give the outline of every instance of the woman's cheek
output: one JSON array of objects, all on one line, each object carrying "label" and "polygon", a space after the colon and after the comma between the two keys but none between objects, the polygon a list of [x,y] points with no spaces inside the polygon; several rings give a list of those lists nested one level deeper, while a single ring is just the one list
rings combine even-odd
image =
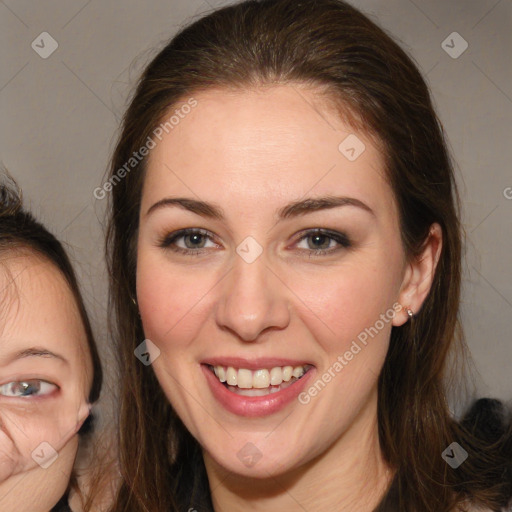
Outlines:
[{"label": "woman's cheek", "polygon": [[303,314],[314,313],[318,321],[322,321],[327,330],[332,333],[353,335],[355,330],[374,322],[378,316],[386,310],[387,306],[381,295],[374,292],[382,286],[376,280],[368,277],[371,273],[364,270],[346,275],[346,271],[340,269],[337,276],[335,272],[319,276],[315,279],[300,280],[295,277],[293,284],[293,290],[301,300],[296,303],[297,307],[303,310]]},{"label": "woman's cheek", "polygon": [[208,276],[192,274],[186,270],[178,271],[171,266],[157,265],[150,265],[143,258],[139,264],[137,275],[137,302],[144,330],[145,336],[157,344],[164,343],[169,339],[176,340],[178,331],[190,331],[190,327],[203,320],[205,306],[216,291],[212,290],[213,284],[208,286],[209,280]]}]

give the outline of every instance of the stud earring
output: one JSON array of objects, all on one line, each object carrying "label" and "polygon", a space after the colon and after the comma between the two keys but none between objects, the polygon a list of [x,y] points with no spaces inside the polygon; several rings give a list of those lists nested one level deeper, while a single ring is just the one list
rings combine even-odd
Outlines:
[{"label": "stud earring", "polygon": [[408,307],[407,306],[406,310],[408,317],[408,318],[410,321],[413,317],[413,311]]}]

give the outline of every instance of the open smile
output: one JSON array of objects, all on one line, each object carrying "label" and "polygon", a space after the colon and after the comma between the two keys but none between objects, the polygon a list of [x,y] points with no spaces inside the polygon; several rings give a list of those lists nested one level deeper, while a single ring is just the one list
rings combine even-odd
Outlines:
[{"label": "open smile", "polygon": [[263,416],[277,412],[296,398],[305,386],[306,382],[314,371],[314,366],[308,364],[261,367],[252,369],[232,365],[216,364],[201,364],[202,368],[215,398],[227,409],[237,415],[253,417],[258,416]]}]

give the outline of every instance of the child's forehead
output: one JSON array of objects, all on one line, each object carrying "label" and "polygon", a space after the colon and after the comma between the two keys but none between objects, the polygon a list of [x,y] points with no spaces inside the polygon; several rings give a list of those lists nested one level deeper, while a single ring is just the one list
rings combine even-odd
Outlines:
[{"label": "child's forehead", "polygon": [[[2,254],[0,261],[0,294],[2,301],[0,317],[0,345],[5,344],[5,337],[17,338],[30,337],[42,338],[52,345],[58,344],[63,347],[75,345],[84,345],[86,334],[76,301],[70,287],[61,271],[46,258],[37,253],[25,250],[14,254]],[[53,335],[56,339],[52,340]]]},{"label": "child's forehead", "polygon": [[0,300],[0,377],[4,374],[45,371],[50,375],[61,380],[74,389],[90,389],[93,371],[91,355],[86,331],[76,298],[64,275],[55,264],[45,257],[36,253],[25,251],[16,255],[2,254],[0,266]]},{"label": "child's forehead", "polygon": [[[62,303],[63,307],[75,306],[73,296],[69,285],[60,270],[48,259],[36,251],[23,247],[18,247],[0,251],[0,293],[15,298],[20,302],[31,300],[41,301],[52,299],[54,294],[62,297],[69,296],[70,300]],[[9,305],[2,301],[2,309]]]}]

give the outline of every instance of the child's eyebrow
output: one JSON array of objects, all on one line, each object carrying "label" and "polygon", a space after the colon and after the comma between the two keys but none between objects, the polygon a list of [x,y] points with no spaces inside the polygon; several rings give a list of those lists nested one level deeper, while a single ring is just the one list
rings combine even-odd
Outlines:
[{"label": "child's eyebrow", "polygon": [[8,364],[17,360],[29,357],[35,357],[54,358],[62,361],[66,364],[69,364],[69,361],[61,355],[44,348],[36,347],[32,347],[17,352],[11,357],[7,360],[5,364]]}]

